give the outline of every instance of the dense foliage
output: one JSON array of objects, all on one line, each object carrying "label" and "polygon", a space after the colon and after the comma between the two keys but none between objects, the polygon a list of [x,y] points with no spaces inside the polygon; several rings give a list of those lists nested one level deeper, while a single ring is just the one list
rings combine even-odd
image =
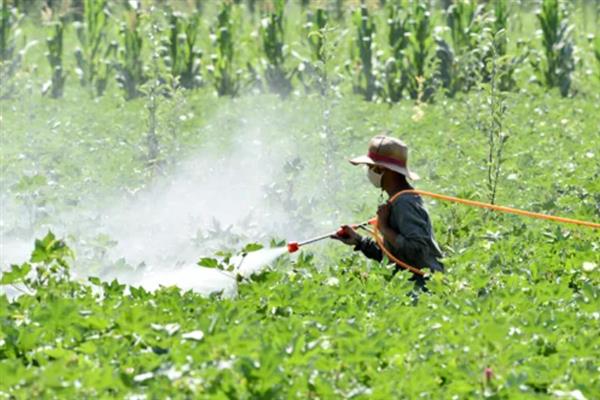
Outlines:
[{"label": "dense foliage", "polygon": [[21,239],[32,245],[27,263],[2,257],[0,285],[14,290],[0,295],[0,398],[510,398],[596,398],[600,392],[600,235],[597,230],[525,219],[426,200],[448,270],[431,278],[428,293],[415,293],[406,273],[393,275],[388,266],[368,261],[337,243],[304,249],[297,258],[283,256],[265,273],[239,283],[237,296],[206,296],[169,287],[153,292],[105,278],[108,271],[140,269],[110,255],[116,241],[98,228],[103,219],[89,209],[145,195],[158,181],[171,178],[184,161],[203,153],[233,159],[239,138],[252,151],[255,141],[267,144],[265,163],[274,174],[264,189],[264,203],[275,212],[285,210],[286,225],[297,237],[266,237],[259,227],[198,226],[198,233],[185,243],[209,264],[224,263],[231,253],[259,248],[251,242],[276,245],[373,216],[378,197],[359,170],[347,164],[347,157],[362,153],[370,136],[385,130],[410,144],[410,164],[423,178],[420,189],[590,221],[600,222],[600,40],[592,36],[597,19],[593,3],[544,0],[537,15],[529,7],[508,2],[442,2],[450,7],[427,1],[332,2],[169,2],[171,8],[157,9],[143,2],[78,1],[63,9],[57,1],[41,11],[36,2],[2,1],[0,48],[1,99],[0,198],[4,207],[0,222],[0,239],[9,246]]}]

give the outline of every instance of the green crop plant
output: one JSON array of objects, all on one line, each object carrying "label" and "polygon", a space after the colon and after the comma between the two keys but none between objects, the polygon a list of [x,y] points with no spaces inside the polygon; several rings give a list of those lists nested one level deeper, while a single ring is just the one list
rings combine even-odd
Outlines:
[{"label": "green crop plant", "polygon": [[214,74],[214,84],[219,96],[236,96],[240,87],[240,74],[234,71],[234,60],[235,50],[233,36],[233,24],[232,7],[231,3],[223,2],[218,15],[216,25],[213,30],[213,41],[216,48],[216,53],[213,59],[213,63],[212,70]]},{"label": "green crop plant", "polygon": [[265,80],[271,91],[279,94],[283,97],[287,97],[291,93],[293,88],[291,81],[295,71],[288,72],[285,67],[286,55],[284,49],[285,44],[284,39],[284,16],[285,0],[274,0],[273,10],[266,15],[262,20],[260,29],[263,49],[266,59]]},{"label": "green crop plant", "polygon": [[374,99],[376,92],[376,81],[374,71],[374,59],[373,42],[376,29],[376,25],[374,19],[369,13],[365,0],[361,0],[360,7],[356,9],[353,15],[353,21],[356,31],[355,45],[358,49],[359,63],[357,67],[357,71],[353,71],[356,75],[354,85],[354,91],[362,95],[366,100],[370,101]]},{"label": "green crop plant", "polygon": [[304,27],[307,40],[311,53],[310,63],[308,60],[302,62],[298,69],[298,76],[307,91],[314,89],[318,90],[322,94],[326,93],[328,85],[328,79],[326,66],[329,56],[327,48],[327,42],[331,29],[328,25],[329,21],[329,15],[328,11],[322,8],[318,8],[315,12],[307,11],[307,22]]},{"label": "green crop plant", "polygon": [[307,35],[307,40],[310,47],[313,61],[325,62],[323,49],[325,36],[323,32],[325,30],[329,20],[329,14],[327,10],[319,7],[314,13],[310,12],[307,13],[307,23],[305,27],[308,32]]},{"label": "green crop plant", "polygon": [[[484,4],[480,4],[475,0],[455,1],[446,11],[446,19],[452,41],[452,47],[441,38],[437,38],[437,53],[440,60],[439,73],[447,94],[451,97],[458,91],[466,92],[474,86],[478,79],[488,80],[485,76],[485,63],[490,51],[489,44],[484,42],[482,33],[489,28],[490,21],[487,17]],[[504,21],[499,20],[499,25]]]},{"label": "green crop plant", "polygon": [[63,67],[63,46],[64,24],[62,20],[52,22],[52,35],[46,39],[47,48],[46,57],[50,65],[51,73],[51,79],[42,86],[42,93],[45,94],[49,92],[52,98],[59,98],[63,96],[64,87],[66,79],[66,73]]},{"label": "green crop plant", "polygon": [[460,0],[453,3],[447,10],[447,24],[450,30],[453,46],[457,49],[471,49],[477,46],[477,34],[482,31],[483,26],[481,22],[484,14],[485,5],[480,3],[476,0]]},{"label": "green crop plant", "polygon": [[169,19],[169,33],[168,38],[164,40],[163,46],[164,50],[163,54],[166,66],[170,69],[172,76],[177,77],[181,86],[187,89],[191,89],[200,86],[202,83],[201,71],[200,73],[202,52],[196,48],[197,36],[200,23],[199,14],[195,13],[190,16],[185,16],[178,12],[171,12]]},{"label": "green crop plant", "polygon": [[3,62],[11,61],[15,55],[16,45],[16,39],[20,32],[20,24],[23,18],[16,7],[10,5],[8,0],[2,0],[0,19],[0,62],[5,63]]},{"label": "green crop plant", "polygon": [[75,22],[76,32],[80,45],[75,51],[77,66],[76,71],[78,75],[82,86],[93,86],[96,96],[102,96],[106,88],[112,68],[112,63],[108,61],[116,50],[114,44],[109,44],[106,35],[108,24],[107,0],[85,0],[83,4],[83,22]]},{"label": "green crop plant", "polygon": [[432,33],[433,29],[429,7],[427,2],[422,0],[417,0],[413,6],[409,25],[410,29],[410,38],[407,50],[408,61],[407,74],[408,72],[407,89],[411,98],[416,100],[425,101],[429,100],[433,94],[433,80],[432,75],[429,70],[432,63],[434,42]]},{"label": "green crop plant", "polygon": [[0,99],[8,98],[15,95],[18,85],[14,79],[22,64],[23,59],[28,49],[37,43],[37,41],[31,41],[26,43],[22,49],[18,50],[17,40],[21,37],[22,33],[21,25],[25,14],[20,13],[17,7],[9,4],[9,0],[2,0],[0,12],[0,83]]},{"label": "green crop plant", "polygon": [[573,27],[569,22],[566,7],[560,0],[543,0],[540,9],[537,14],[537,18],[541,28],[542,34],[543,54],[532,60],[532,65],[537,74],[539,81],[548,88],[559,88],[561,94],[564,98],[569,95],[570,89],[572,82],[572,75],[575,69],[574,41],[573,40]]},{"label": "green crop plant", "polygon": [[139,9],[129,8],[125,13],[126,20],[121,26],[120,31],[122,42],[118,52],[118,60],[116,64],[117,76],[117,82],[124,91],[126,100],[133,99],[141,95],[139,88],[147,79],[144,69],[142,54],[143,40],[140,25],[141,13]]},{"label": "green crop plant", "polygon": [[391,50],[391,57],[386,61],[385,70],[385,76],[388,100],[394,102],[401,100],[407,83],[406,58],[406,50],[410,41],[410,29],[409,24],[410,16],[406,2],[402,0],[389,1],[387,6],[388,16],[387,22],[389,31],[388,38],[388,43]]}]

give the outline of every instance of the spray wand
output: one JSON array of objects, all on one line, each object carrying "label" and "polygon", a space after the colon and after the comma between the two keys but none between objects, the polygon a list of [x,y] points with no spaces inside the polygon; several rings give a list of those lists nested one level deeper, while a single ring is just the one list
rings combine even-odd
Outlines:
[{"label": "spray wand", "polygon": [[[287,244],[288,252],[291,253],[297,252],[300,248],[306,245],[321,241],[335,235],[341,238],[348,238],[349,234],[346,229],[342,227],[336,231],[332,232],[322,235],[300,242],[290,242]],[[365,228],[369,225],[374,225],[378,218],[374,218],[359,224],[351,225],[352,229]]]}]

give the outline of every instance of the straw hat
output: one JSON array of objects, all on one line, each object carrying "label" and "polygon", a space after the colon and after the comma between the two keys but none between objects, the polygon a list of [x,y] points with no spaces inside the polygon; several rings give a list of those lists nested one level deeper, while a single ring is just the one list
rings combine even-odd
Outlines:
[{"label": "straw hat", "polygon": [[418,180],[419,176],[415,173],[409,170],[407,164],[408,152],[408,148],[401,140],[383,135],[379,135],[374,137],[370,140],[367,155],[357,157],[350,160],[353,165],[357,165],[362,164],[379,166],[401,174],[410,179],[414,180]]}]

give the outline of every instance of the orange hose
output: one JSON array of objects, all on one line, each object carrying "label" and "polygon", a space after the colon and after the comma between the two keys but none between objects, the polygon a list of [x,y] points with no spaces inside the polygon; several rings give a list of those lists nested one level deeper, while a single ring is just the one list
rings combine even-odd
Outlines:
[{"label": "orange hose", "polygon": [[[394,195],[387,203],[391,204],[400,196],[406,194],[417,194],[445,201],[448,201],[481,208],[489,209],[502,212],[558,222],[571,224],[593,228],[600,229],[600,224],[592,222],[567,218],[532,212],[513,208],[486,203],[449,196],[434,193],[415,189],[401,191]],[[399,260],[386,248],[377,228],[377,218],[374,218],[368,222],[374,226],[373,236],[378,245],[384,253],[390,260],[404,268],[416,274],[423,276],[425,274],[419,269],[411,266]]]}]

